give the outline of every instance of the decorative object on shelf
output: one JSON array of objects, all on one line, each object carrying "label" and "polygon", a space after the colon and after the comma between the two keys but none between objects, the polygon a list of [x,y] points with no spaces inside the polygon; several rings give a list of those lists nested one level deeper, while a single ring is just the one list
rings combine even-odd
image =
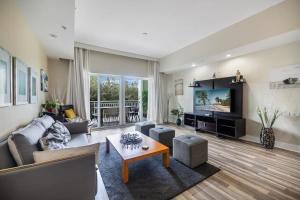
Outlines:
[{"label": "decorative object on shelf", "polygon": [[142,138],[139,133],[135,132],[130,133],[130,132],[128,133],[122,133],[121,136],[120,142],[123,146],[124,147],[128,149],[130,147],[131,149],[135,149],[140,147],[140,143],[141,144],[143,139]]},{"label": "decorative object on shelf", "polygon": [[37,82],[38,78],[37,78],[38,76],[36,72],[32,69],[30,67],[29,72],[29,102],[32,104],[36,104],[38,100],[38,93],[37,84],[38,84]]},{"label": "decorative object on shelf", "polygon": [[8,106],[12,105],[12,58],[10,54],[4,49],[0,47],[0,107]]},{"label": "decorative object on shelf", "polygon": [[213,74],[212,78],[215,79],[216,77],[216,73],[213,73]]},{"label": "decorative object on shelf", "polygon": [[180,104],[177,109],[173,109],[171,110],[171,114],[177,117],[176,123],[178,127],[179,126],[180,126],[182,122],[181,120],[181,116],[185,115],[184,114],[183,108],[182,108]]},{"label": "decorative object on shelf", "polygon": [[295,84],[298,80],[298,78],[288,78],[282,81],[284,82],[282,83],[287,84]]},{"label": "decorative object on shelf", "polygon": [[240,82],[241,76],[241,74],[239,70],[237,70],[236,75],[236,82]]},{"label": "decorative object on shelf", "polygon": [[28,67],[23,62],[16,58],[13,59],[14,67],[14,103],[15,105],[28,104],[29,97],[28,90]]},{"label": "decorative object on shelf", "polygon": [[175,96],[182,95],[183,95],[183,79],[179,79],[175,80]]},{"label": "decorative object on shelf", "polygon": [[260,137],[260,141],[264,147],[268,149],[272,149],[274,148],[275,140],[274,132],[272,128],[276,120],[280,117],[281,113],[276,109],[272,115],[269,115],[268,112],[269,112],[267,108],[265,107],[261,109],[259,106],[257,109],[257,113],[260,119],[263,126],[261,130]]},{"label": "decorative object on shelf", "polygon": [[239,70],[237,70],[236,74],[235,79],[232,79],[232,83],[244,83],[244,79]]},{"label": "decorative object on shelf", "polygon": [[48,92],[48,76],[44,69],[41,69],[40,74],[41,78],[40,76],[41,81],[40,79],[41,83],[41,91]]}]

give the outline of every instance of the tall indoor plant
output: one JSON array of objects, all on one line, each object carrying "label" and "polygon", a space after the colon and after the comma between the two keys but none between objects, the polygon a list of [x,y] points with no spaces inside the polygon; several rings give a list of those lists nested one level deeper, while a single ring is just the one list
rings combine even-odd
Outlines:
[{"label": "tall indoor plant", "polygon": [[277,108],[270,116],[268,109],[265,107],[262,108],[258,107],[257,109],[257,113],[261,121],[263,127],[262,127],[260,135],[260,141],[265,148],[270,149],[274,149],[275,139],[273,128],[272,128],[275,122],[280,116],[281,114]]},{"label": "tall indoor plant", "polygon": [[171,110],[171,114],[177,117],[176,123],[179,127],[180,126],[182,122],[181,121],[181,117],[184,113],[183,114],[183,109],[179,104],[178,108],[174,109]]}]

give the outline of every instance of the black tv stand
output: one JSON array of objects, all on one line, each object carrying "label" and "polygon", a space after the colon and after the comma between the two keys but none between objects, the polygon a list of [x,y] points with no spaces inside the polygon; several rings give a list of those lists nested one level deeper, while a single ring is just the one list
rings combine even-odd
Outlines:
[{"label": "black tv stand", "polygon": [[184,123],[185,125],[194,127],[196,131],[200,131],[212,133],[217,134],[215,135],[219,136],[234,138],[238,138],[244,136],[245,136],[245,119],[241,118],[234,118],[215,116],[209,116],[201,114],[193,113],[185,113],[184,116]]}]

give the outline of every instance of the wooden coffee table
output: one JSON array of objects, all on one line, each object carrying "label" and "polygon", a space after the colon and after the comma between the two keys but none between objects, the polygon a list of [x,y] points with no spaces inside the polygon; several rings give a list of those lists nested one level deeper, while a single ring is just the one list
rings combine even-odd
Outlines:
[{"label": "wooden coffee table", "polygon": [[[139,148],[133,149],[130,148],[132,147],[124,148],[120,142],[121,134],[117,134],[111,135],[106,137],[106,150],[108,154],[110,149],[110,143],[115,148],[121,157],[122,159],[122,178],[124,183],[128,182],[129,175],[128,168],[129,163],[130,163],[160,154],[164,155],[163,156],[162,163],[164,167],[169,167],[169,148],[166,146],[141,133],[138,132],[141,136],[143,139],[142,143],[141,143]],[[144,145],[150,146],[148,150],[143,150],[142,147]]]}]

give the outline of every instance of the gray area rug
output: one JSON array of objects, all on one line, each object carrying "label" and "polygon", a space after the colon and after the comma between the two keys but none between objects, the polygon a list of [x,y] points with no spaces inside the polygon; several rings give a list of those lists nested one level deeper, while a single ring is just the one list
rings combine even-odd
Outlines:
[{"label": "gray area rug", "polygon": [[129,182],[125,184],[122,182],[121,175],[121,158],[115,149],[111,145],[110,153],[106,153],[105,148],[105,143],[101,143],[100,148],[100,163],[99,167],[102,178],[110,200],[137,200],[141,199],[146,200],[162,200],[169,199],[174,197],[200,182],[219,171],[219,168],[216,167],[207,163],[193,169],[191,169],[172,158],[170,160],[170,168],[163,167],[161,155],[133,163],[129,165]]}]

